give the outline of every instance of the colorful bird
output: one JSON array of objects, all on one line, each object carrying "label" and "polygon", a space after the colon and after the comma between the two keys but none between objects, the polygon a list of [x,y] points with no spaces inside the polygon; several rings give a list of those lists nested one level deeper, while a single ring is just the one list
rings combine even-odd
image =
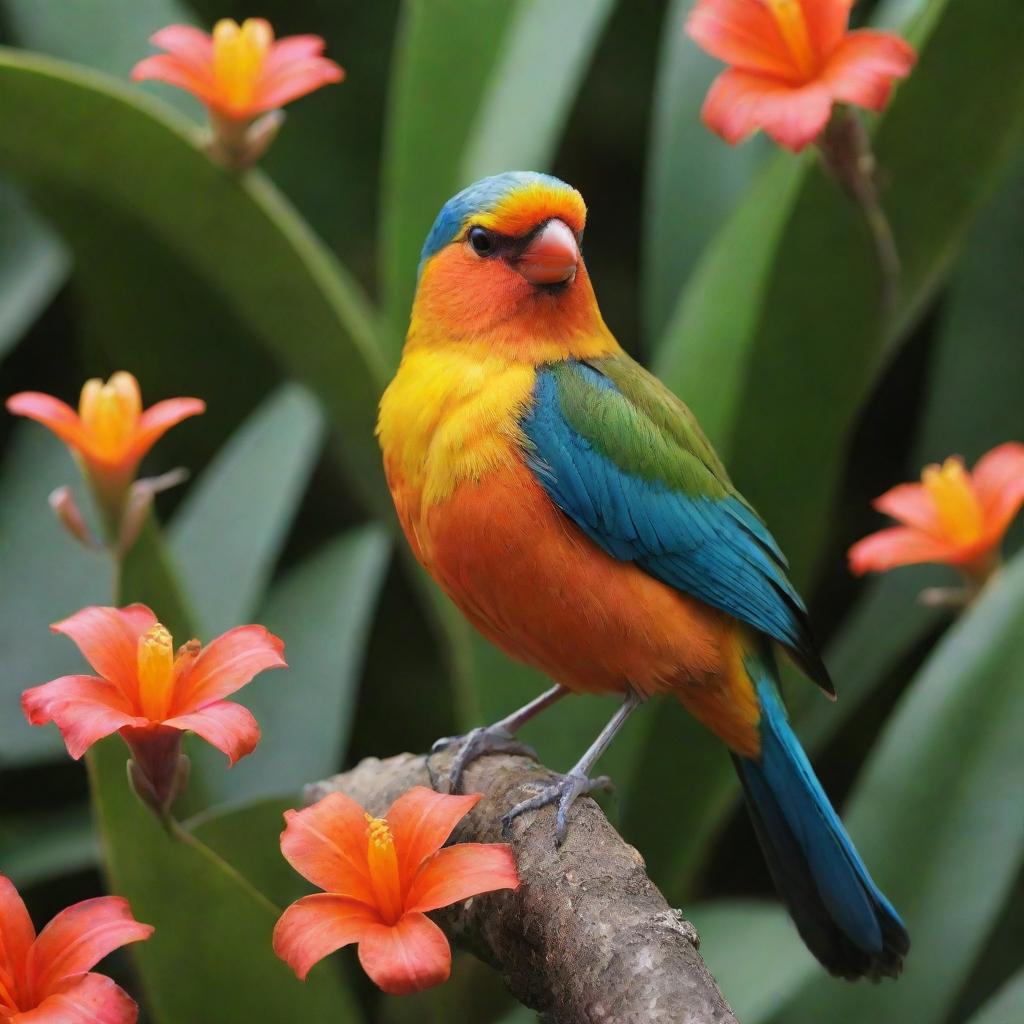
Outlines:
[{"label": "colorful bird", "polygon": [[730,748],[770,870],[808,947],[831,972],[851,979],[897,975],[910,943],[901,919],[871,880],[789,725],[778,691],[775,652],[779,647],[831,696],[833,688],[814,642],[803,603],[786,577],[786,561],[765,525],[735,488],[687,406],[624,352],[603,322],[580,250],[587,208],[578,192],[555,177],[512,171],[480,181],[456,195],[440,211],[423,248],[416,296],[400,368],[382,398],[378,428],[386,472],[401,523],[417,557],[474,626],[511,656],[545,671],[558,685],[497,724],[469,733],[452,765],[453,792],[468,761],[492,749],[507,749],[522,722],[570,692],[619,694],[624,703],[582,758],[560,781],[507,813],[506,824],[526,811],[556,802],[559,839],[573,799],[600,784],[589,772],[622,723],[640,702],[659,694],[675,697]]}]

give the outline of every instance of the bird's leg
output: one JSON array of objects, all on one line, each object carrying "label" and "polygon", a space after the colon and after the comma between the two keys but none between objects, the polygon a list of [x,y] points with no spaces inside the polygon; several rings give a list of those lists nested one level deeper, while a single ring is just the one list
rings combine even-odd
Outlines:
[{"label": "bird's leg", "polygon": [[[510,753],[536,757],[535,751],[514,739],[514,734],[528,721],[541,711],[558,701],[569,692],[564,686],[556,685],[513,713],[489,726],[475,728],[464,736],[446,737],[435,742],[431,749],[431,756],[459,743],[461,747],[452,763],[449,774],[449,791],[454,794],[459,791],[465,769],[474,760],[487,753]],[[429,756],[427,764],[432,783],[437,787]]]},{"label": "bird's leg", "polygon": [[611,782],[607,776],[589,778],[589,773],[633,710],[642,702],[642,698],[630,689],[620,707],[577,763],[568,773],[536,795],[518,804],[502,817],[503,832],[508,835],[512,822],[522,814],[557,802],[558,808],[556,815],[556,845],[560,846],[564,840],[567,828],[567,814],[576,798],[599,788],[610,788]]}]

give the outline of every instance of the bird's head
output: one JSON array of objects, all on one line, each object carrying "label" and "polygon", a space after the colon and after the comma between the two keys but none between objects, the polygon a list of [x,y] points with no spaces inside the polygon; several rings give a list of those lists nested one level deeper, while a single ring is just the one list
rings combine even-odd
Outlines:
[{"label": "bird's head", "polygon": [[508,172],[480,180],[451,198],[440,211],[423,246],[409,340],[443,337],[447,341],[471,342],[531,358],[557,358],[571,354],[575,338],[610,337],[602,321],[580,250],[587,210],[579,192],[557,178],[533,172]]}]

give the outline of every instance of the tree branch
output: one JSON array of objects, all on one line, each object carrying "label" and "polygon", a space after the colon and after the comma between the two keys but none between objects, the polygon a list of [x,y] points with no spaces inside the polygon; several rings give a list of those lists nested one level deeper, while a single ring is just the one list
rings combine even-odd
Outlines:
[{"label": "tree branch", "polygon": [[[433,915],[449,937],[500,971],[514,996],[555,1024],[738,1024],[699,954],[697,932],[679,911],[671,909],[646,874],[643,858],[616,833],[594,801],[582,797],[571,810],[569,834],[560,850],[554,846],[553,807],[517,818],[512,839],[523,884],[516,893],[503,892],[477,897]],[[458,842],[501,842],[501,814],[555,776],[526,757],[492,754],[473,763],[465,775],[465,792],[483,792],[485,797],[457,828],[452,839]],[[332,791],[343,791],[372,812],[380,815],[399,794],[415,785],[430,785],[423,756],[404,754],[386,760],[366,759],[349,772],[306,787],[306,800],[312,802]],[[447,772],[448,753],[434,757],[434,771]]]}]

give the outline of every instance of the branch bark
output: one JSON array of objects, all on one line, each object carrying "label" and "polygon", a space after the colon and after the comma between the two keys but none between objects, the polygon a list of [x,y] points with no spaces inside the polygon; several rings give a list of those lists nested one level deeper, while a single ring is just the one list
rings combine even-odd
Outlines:
[{"label": "branch bark", "polygon": [[[517,818],[511,838],[523,884],[516,893],[503,892],[477,897],[432,915],[453,941],[466,948],[501,972],[513,996],[555,1024],[738,1024],[699,953],[697,932],[681,912],[671,908],[646,874],[643,858],[617,834],[593,800],[581,797],[570,812],[570,831],[561,849],[555,848],[553,807]],[[452,839],[457,842],[501,842],[501,814],[556,776],[526,757],[491,754],[472,763],[465,776],[465,792],[484,792],[484,798],[458,826]],[[385,760],[367,759],[348,772],[306,787],[305,797],[310,803],[333,791],[342,791],[376,814],[382,814],[400,793],[416,785],[430,785],[424,756],[404,754]],[[433,758],[435,773],[447,774],[448,753]]]}]

